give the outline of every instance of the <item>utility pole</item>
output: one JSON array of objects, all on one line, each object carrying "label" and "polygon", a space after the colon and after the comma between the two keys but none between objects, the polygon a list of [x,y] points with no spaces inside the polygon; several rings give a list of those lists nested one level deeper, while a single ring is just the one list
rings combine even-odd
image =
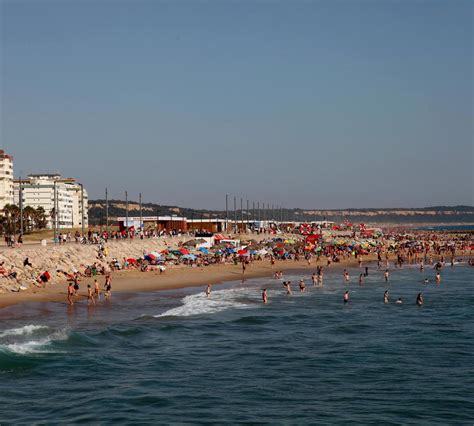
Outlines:
[{"label": "utility pole", "polygon": [[237,229],[237,217],[236,202],[236,198],[234,195],[234,223],[233,227],[234,229],[234,233],[236,233]]},{"label": "utility pole", "polygon": [[84,190],[83,185],[84,184],[80,183],[79,184],[81,188],[81,216],[82,234],[83,239],[85,235],[85,223],[84,202]]},{"label": "utility pole", "polygon": [[248,229],[249,219],[249,201],[247,198],[246,205],[246,215],[247,227]]},{"label": "utility pole", "polygon": [[125,224],[126,226],[127,238],[129,237],[128,230],[128,193],[129,192],[125,191],[126,210],[126,220]]},{"label": "utility pole", "polygon": [[58,205],[57,198],[57,181],[55,180],[53,185],[54,189],[54,200],[53,205],[54,213],[53,217],[54,223],[54,242],[56,245],[57,241],[57,224],[58,218],[57,203]]},{"label": "utility pole", "polygon": [[252,220],[254,223],[256,219],[255,214],[255,202],[253,201],[252,216]]},{"label": "utility pole", "polygon": [[142,221],[143,223],[142,216],[142,194],[140,191],[139,196],[139,202],[140,218],[140,232],[142,231],[143,227]]},{"label": "utility pole", "polygon": [[106,207],[105,205],[106,215],[106,228],[107,234],[109,231],[109,224],[108,203],[108,190],[109,189],[105,188],[105,199]]},{"label": "utility pole", "polygon": [[241,231],[243,231],[243,200],[241,197],[240,201],[241,217]]},{"label": "utility pole", "polygon": [[257,207],[258,213],[257,218],[260,223],[260,202],[257,202]]},{"label": "utility pole", "polygon": [[19,196],[20,216],[20,236],[24,235],[23,234],[23,230],[24,226],[23,221],[23,198],[22,179],[20,175],[19,184]]},{"label": "utility pole", "polygon": [[226,194],[225,203],[226,212],[225,214],[226,228],[226,232],[228,232],[228,194]]}]

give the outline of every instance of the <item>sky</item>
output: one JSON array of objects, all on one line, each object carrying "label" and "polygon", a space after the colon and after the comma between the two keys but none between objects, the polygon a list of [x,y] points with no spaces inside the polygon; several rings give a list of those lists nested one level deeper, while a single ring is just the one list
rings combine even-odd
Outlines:
[{"label": "sky", "polygon": [[123,199],[125,189],[134,201],[142,191],[144,201],[198,208],[224,209],[225,195],[287,207],[315,208],[412,207],[467,204],[474,205],[473,100],[473,2],[460,0],[348,0],[344,1],[196,0],[191,1],[129,0],[0,0],[1,28],[0,147],[15,157],[15,174],[57,173],[82,180],[92,198],[103,198],[107,186],[110,198]]}]

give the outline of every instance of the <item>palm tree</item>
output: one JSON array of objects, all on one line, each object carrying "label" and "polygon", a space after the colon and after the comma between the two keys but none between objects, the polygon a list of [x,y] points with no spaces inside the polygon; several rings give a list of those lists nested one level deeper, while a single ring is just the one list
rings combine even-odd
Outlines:
[{"label": "palm tree", "polygon": [[0,219],[1,221],[3,232],[9,234],[14,234],[19,228],[20,220],[20,210],[18,206],[12,204],[8,204],[2,209],[1,213],[2,215]]}]

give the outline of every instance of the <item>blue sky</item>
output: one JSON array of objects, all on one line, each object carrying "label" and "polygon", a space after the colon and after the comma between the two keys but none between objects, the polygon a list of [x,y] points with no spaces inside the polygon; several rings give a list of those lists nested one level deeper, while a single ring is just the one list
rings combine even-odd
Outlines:
[{"label": "blue sky", "polygon": [[126,189],[135,200],[141,190],[144,200],[193,207],[223,208],[225,194],[287,207],[323,208],[424,206],[474,203],[473,162],[473,4],[469,1],[356,1],[223,1],[1,0],[1,146],[15,157],[15,173],[59,172],[82,179],[92,198],[102,197],[106,185],[112,198],[120,198]]}]

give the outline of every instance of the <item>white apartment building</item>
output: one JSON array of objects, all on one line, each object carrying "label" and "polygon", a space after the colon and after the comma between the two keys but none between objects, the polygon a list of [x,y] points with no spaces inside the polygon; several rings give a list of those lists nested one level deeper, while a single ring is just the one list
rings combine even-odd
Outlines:
[{"label": "white apartment building", "polygon": [[13,177],[13,157],[7,154],[2,150],[0,150],[0,210],[4,208],[8,204],[13,204],[14,200]]},{"label": "white apartment building", "polygon": [[19,206],[20,198],[20,183],[22,191],[23,207],[30,206],[34,208],[42,207],[45,210],[48,221],[48,228],[53,228],[54,224],[54,217],[53,213],[55,205],[55,190],[56,196],[58,216],[58,226],[62,229],[82,227],[82,212],[84,203],[84,226],[88,227],[88,201],[87,192],[84,188],[84,202],[82,202],[81,191],[81,185],[77,183],[75,179],[69,178],[66,179],[57,174],[38,174],[36,175],[29,175],[27,179],[16,181],[14,185],[15,203]]}]

